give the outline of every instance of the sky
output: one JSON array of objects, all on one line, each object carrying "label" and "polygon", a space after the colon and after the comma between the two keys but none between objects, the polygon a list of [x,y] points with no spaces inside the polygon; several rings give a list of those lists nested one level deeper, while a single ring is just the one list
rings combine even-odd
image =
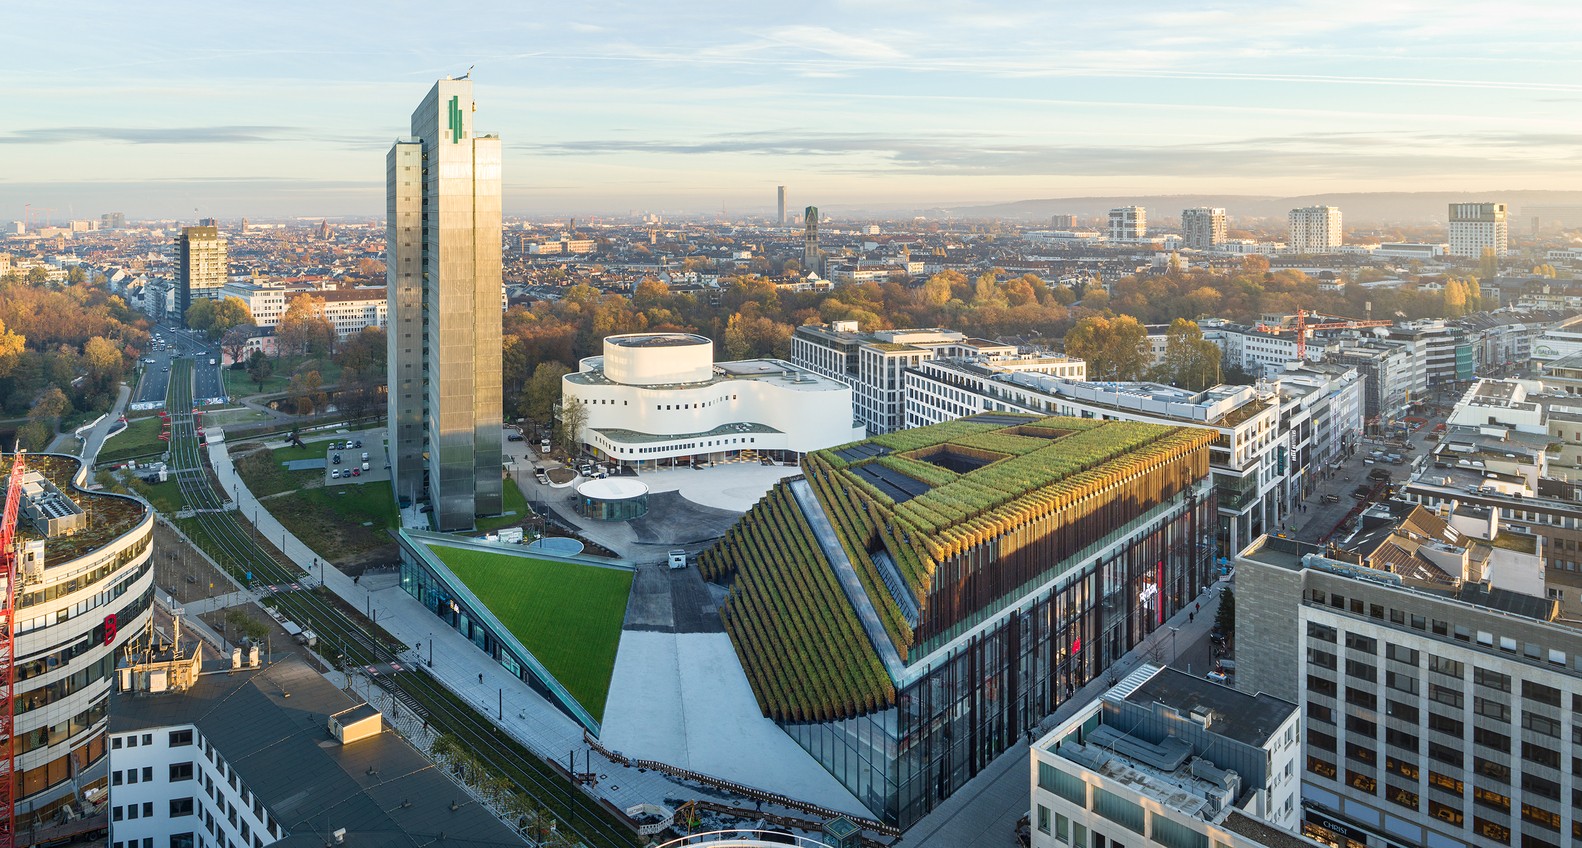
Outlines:
[{"label": "sky", "polygon": [[1033,198],[1206,192],[1287,196],[1327,192],[1534,189],[1582,190],[1582,2],[1375,0],[908,2],[543,3],[539,2],[172,2],[4,4],[0,30],[16,35],[0,53],[6,104],[0,112],[0,221],[22,217],[25,202],[57,219],[116,210],[140,218],[382,215],[384,155],[436,78],[474,71],[477,128],[503,137],[506,212],[527,215],[774,213],[776,185],[786,184],[791,207],[900,209]]}]

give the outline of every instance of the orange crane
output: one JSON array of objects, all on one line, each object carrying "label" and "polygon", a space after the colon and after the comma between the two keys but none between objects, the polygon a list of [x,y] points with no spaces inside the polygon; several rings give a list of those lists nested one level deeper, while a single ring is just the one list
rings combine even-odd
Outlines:
[{"label": "orange crane", "polygon": [[8,480],[3,517],[0,521],[0,576],[5,582],[4,594],[0,602],[0,674],[0,741],[4,751],[0,753],[0,848],[12,848],[15,843],[15,801],[16,787],[14,729],[14,710],[16,606],[19,595],[15,535],[26,456],[19,450],[15,453]]},{"label": "orange crane", "polygon": [[1372,327],[1391,326],[1393,321],[1385,320],[1344,319],[1334,321],[1310,324],[1306,322],[1307,310],[1297,310],[1295,326],[1260,324],[1255,327],[1256,331],[1275,334],[1296,330],[1297,359],[1305,359],[1306,338],[1309,332],[1319,330],[1359,329]]}]

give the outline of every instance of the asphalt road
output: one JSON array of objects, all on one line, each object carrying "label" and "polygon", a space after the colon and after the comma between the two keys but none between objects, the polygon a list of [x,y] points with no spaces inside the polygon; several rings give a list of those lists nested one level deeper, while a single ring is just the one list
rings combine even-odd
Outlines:
[{"label": "asphalt road", "polygon": [[[1444,419],[1436,415],[1422,428],[1409,436],[1410,453],[1363,441],[1350,458],[1334,465],[1327,478],[1320,481],[1311,496],[1302,500],[1300,505],[1307,510],[1293,514],[1290,520],[1296,527],[1295,537],[1303,541],[1318,542],[1333,531],[1337,525],[1361,501],[1351,496],[1356,487],[1372,485],[1368,475],[1377,469],[1388,470],[1392,484],[1403,484],[1411,474],[1413,460],[1427,454],[1435,442],[1434,427]],[[1380,460],[1370,464],[1366,461],[1373,450],[1402,453],[1404,464],[1394,465]],[[1338,503],[1324,503],[1323,497],[1328,493],[1339,497]],[[1332,537],[1337,541],[1345,536],[1344,531]]]}]

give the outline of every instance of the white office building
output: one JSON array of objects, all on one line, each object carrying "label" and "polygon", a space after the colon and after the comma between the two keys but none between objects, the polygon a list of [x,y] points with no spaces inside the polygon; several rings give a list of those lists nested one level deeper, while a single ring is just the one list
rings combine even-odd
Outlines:
[{"label": "white office building", "polygon": [[792,337],[792,365],[852,387],[856,419],[867,428],[868,434],[875,435],[906,428],[903,372],[935,357],[1002,359],[1017,357],[1017,346],[970,338],[960,332],[938,328],[861,332],[856,321],[839,321],[824,325],[804,325],[797,328]]},{"label": "white office building", "polygon": [[1451,255],[1474,258],[1481,257],[1484,250],[1493,250],[1496,256],[1504,256],[1508,251],[1507,205],[1503,203],[1486,202],[1449,203],[1448,234]]},{"label": "white office building", "polygon": [[1222,208],[1198,207],[1182,210],[1182,231],[1186,248],[1206,251],[1214,249],[1226,241],[1227,235],[1226,210]]},{"label": "white office building", "polygon": [[1136,241],[1145,238],[1147,233],[1147,218],[1145,206],[1128,206],[1109,209],[1107,233],[1108,239],[1112,241]]},{"label": "white office building", "polygon": [[1294,209],[1289,212],[1289,224],[1288,253],[1301,255],[1326,254],[1336,252],[1343,244],[1341,209],[1331,206],[1314,206]]},{"label": "white office building", "polygon": [[1144,665],[1031,745],[1031,845],[1035,848],[1122,848],[1127,845],[1184,848],[1284,848],[1319,845],[1297,834],[1301,813],[1301,711],[1296,703],[1266,694],[1247,694],[1176,669]]},{"label": "white office building", "polygon": [[563,377],[563,404],[579,403],[584,414],[579,440],[595,456],[643,467],[686,461],[718,461],[746,455],[793,459],[803,453],[859,440],[867,433],[854,419],[851,387],[778,359],[763,359],[715,363],[711,339],[682,333],[642,333],[606,337],[603,355],[582,360],[579,371]]}]

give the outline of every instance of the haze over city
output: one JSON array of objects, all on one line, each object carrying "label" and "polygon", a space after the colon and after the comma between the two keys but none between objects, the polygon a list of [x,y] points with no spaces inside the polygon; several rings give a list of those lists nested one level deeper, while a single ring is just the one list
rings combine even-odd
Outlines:
[{"label": "haze over city", "polygon": [[36,35],[13,40],[0,64],[12,82],[1,138],[0,207],[125,209],[133,217],[380,215],[380,152],[405,129],[396,116],[437,77],[472,72],[480,84],[481,126],[503,137],[506,214],[769,212],[774,184],[789,184],[793,203],[884,211],[1048,197],[1193,193],[1291,195],[1357,191],[1582,189],[1576,106],[1582,98],[1581,6],[1565,2],[1487,3],[1343,2],[1139,3],[1120,13],[1104,5],[968,3],[937,11],[900,3],[617,5],[580,8],[479,2],[455,13],[376,3],[153,7],[108,3],[75,4],[70,38],[34,37],[59,26],[57,8],[15,5],[5,12],[7,31]]}]

